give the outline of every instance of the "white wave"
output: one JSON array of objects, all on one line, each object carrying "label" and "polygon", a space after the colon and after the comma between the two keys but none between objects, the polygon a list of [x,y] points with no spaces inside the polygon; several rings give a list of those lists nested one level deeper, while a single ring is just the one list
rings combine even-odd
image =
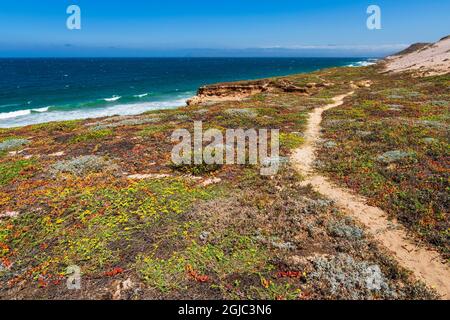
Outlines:
[{"label": "white wave", "polygon": [[372,65],[376,64],[377,59],[370,59],[368,60],[360,61],[346,65],[349,67],[363,67]]},{"label": "white wave", "polygon": [[142,94],[134,95],[134,97],[138,98],[142,98],[148,96],[149,94],[150,93],[146,93]]},{"label": "white wave", "polygon": [[0,113],[0,119],[9,119],[18,117],[28,115],[31,113],[31,109],[26,109],[28,110],[11,111],[13,112]]},{"label": "white wave", "polygon": [[121,99],[121,96],[118,96],[114,95],[113,97],[109,98],[105,98],[102,100],[109,102],[113,102],[118,100]]},{"label": "white wave", "polygon": [[9,119],[26,116],[31,114],[32,112],[41,113],[46,112],[48,111],[50,107],[42,107],[44,108],[29,109],[14,111],[10,112],[0,113],[0,119]]},{"label": "white wave", "polygon": [[39,113],[46,112],[48,111],[50,107],[42,107],[44,108],[40,108],[32,109],[33,112],[37,112]]},{"label": "white wave", "polygon": [[[167,109],[175,108],[186,105],[186,100],[191,96],[184,96],[183,98],[167,101],[158,101],[130,104],[119,104],[103,108],[99,108],[68,110],[64,111],[58,110],[47,112],[31,113],[31,110],[27,110],[27,114],[23,111],[18,111],[16,115],[2,118],[2,114],[0,112],[0,128],[17,127],[34,124],[56,121],[75,120],[80,119],[95,118],[118,115],[135,115],[143,113],[147,111]],[[20,117],[19,116],[18,112],[23,112]],[[2,119],[8,119],[3,121]]]}]

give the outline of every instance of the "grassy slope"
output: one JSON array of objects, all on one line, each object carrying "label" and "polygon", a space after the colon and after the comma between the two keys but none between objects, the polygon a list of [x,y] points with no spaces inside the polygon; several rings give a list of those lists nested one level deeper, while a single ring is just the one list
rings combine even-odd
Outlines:
[{"label": "grassy slope", "polygon": [[[205,128],[279,128],[282,133],[282,154],[286,155],[300,144],[308,110],[327,103],[331,97],[350,91],[350,82],[376,76],[371,68],[339,68],[305,75],[289,76],[290,80],[300,85],[310,82],[333,82],[333,87],[316,89],[310,97],[284,92],[259,94],[240,102],[224,102],[208,107],[196,106],[175,110],[153,112],[138,116],[54,123],[0,131],[0,143],[14,139],[28,139],[28,144],[5,150],[0,154],[0,214],[7,212],[11,216],[0,218],[0,298],[120,298],[131,299],[154,298],[310,299],[319,298],[412,298],[433,297],[421,284],[416,283],[364,234],[364,230],[333,207],[332,203],[299,184],[301,177],[296,176],[287,164],[276,177],[260,177],[258,168],[251,166],[194,167],[174,168],[170,165],[171,135],[174,128],[192,128],[192,120],[203,120]],[[79,265],[83,273],[83,291],[68,291],[65,285],[65,270],[68,265]],[[135,181],[128,179],[127,174],[164,173],[172,177]],[[379,284],[379,290],[366,289],[366,280],[374,274]],[[206,187],[200,186],[203,180],[217,176],[222,182]],[[246,109],[243,113],[225,112],[230,109]],[[200,176],[201,180],[193,179],[187,172]],[[10,155],[11,150],[23,151]]]},{"label": "grassy slope", "polygon": [[368,197],[373,204],[382,208],[398,219],[413,232],[441,251],[446,258],[450,258],[449,185],[449,169],[450,75],[426,78],[412,78],[406,75],[374,76],[374,85],[369,89],[361,90],[344,106],[327,112],[324,117],[325,137],[320,156],[322,161],[321,169],[332,175],[338,181]]}]

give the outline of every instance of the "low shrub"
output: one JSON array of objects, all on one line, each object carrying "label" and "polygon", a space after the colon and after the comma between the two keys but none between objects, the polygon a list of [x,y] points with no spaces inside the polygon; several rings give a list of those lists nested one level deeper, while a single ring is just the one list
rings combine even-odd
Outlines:
[{"label": "low shrub", "polygon": [[59,161],[54,164],[50,167],[50,172],[54,177],[60,173],[69,173],[78,176],[82,176],[88,173],[93,173],[102,171],[106,169],[111,169],[115,166],[111,162],[107,161],[101,157],[90,155],[85,156],[81,156],[70,160],[65,160]]}]

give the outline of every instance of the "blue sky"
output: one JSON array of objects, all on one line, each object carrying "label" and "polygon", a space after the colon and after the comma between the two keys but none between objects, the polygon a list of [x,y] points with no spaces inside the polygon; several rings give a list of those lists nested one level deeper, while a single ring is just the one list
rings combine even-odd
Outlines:
[{"label": "blue sky", "polygon": [[[435,41],[450,33],[450,1],[446,0],[375,0],[367,1],[353,0],[208,0],[55,0],[0,0],[0,56],[194,56],[284,55],[315,56],[380,56],[401,49],[404,45],[418,42]],[[82,13],[82,30],[68,30],[66,26],[66,8],[72,4],[80,5]],[[366,29],[367,7],[372,4],[380,5],[382,12],[382,30],[370,30]]]}]

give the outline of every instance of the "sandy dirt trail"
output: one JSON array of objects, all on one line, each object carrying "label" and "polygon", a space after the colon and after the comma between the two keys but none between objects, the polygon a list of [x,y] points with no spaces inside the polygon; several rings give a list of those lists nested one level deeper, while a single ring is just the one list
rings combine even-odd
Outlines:
[{"label": "sandy dirt trail", "polygon": [[347,190],[334,185],[326,178],[314,172],[313,164],[315,159],[316,146],[320,138],[322,117],[324,111],[340,106],[344,103],[344,99],[355,92],[351,92],[347,94],[335,97],[333,103],[316,109],[310,115],[305,136],[305,144],[292,154],[292,161],[295,169],[305,177],[304,185],[311,185],[318,192],[334,201],[339,208],[366,226],[368,232],[378,241],[391,252],[401,266],[409,270],[418,278],[434,289],[445,299],[450,299],[450,267],[444,263],[439,253],[417,243],[409,237],[405,228],[394,220],[389,220],[387,213],[379,208],[367,205],[366,199]]}]

